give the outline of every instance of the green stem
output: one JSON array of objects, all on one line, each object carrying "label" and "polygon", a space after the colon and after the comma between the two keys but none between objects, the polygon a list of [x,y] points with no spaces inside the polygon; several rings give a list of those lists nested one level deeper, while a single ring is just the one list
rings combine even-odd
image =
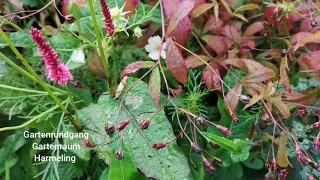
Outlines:
[{"label": "green stem", "polygon": [[116,58],[115,47],[114,38],[112,35],[111,39],[112,43],[112,52],[113,66],[114,72],[113,76],[113,80],[114,84],[117,84],[118,77],[116,76],[118,75],[117,72],[117,63]]},{"label": "green stem", "polygon": [[[41,94],[48,95],[48,92],[43,91],[39,91],[30,89],[20,88],[6,85],[2,84],[0,84],[0,88],[4,88],[12,90],[14,90],[22,92],[26,92],[30,93]],[[54,92],[54,94],[61,95],[63,94],[60,93]]]},{"label": "green stem", "polygon": [[60,101],[53,93],[46,84],[42,80],[38,75],[32,68],[17,49],[16,48],[12,42],[11,42],[3,31],[4,30],[0,29],[0,34],[8,45],[9,45],[11,49],[15,54],[21,61],[22,63],[30,73],[30,74],[34,76],[39,84],[47,91],[50,96],[66,115],[77,130],[82,130],[82,128],[80,124],[74,119],[66,108]]},{"label": "green stem", "polygon": [[100,53],[102,60],[106,75],[106,76],[108,83],[109,89],[112,85],[112,82],[110,78],[110,76],[108,60],[105,55],[104,50],[102,44],[101,34],[100,33],[97,21],[95,14],[93,2],[92,0],[88,0],[90,9],[91,17],[92,15],[92,20],[94,27],[99,48]]},{"label": "green stem", "polygon": [[72,93],[71,92],[69,88],[68,87],[67,85],[66,88],[66,89],[68,93],[70,100],[71,100],[71,104],[75,112],[76,118],[79,119],[78,112],[78,111],[75,104]]},{"label": "green stem", "polygon": [[[76,21],[78,29],[79,36],[81,36],[81,28],[80,23],[79,10],[79,6],[75,6]],[[83,43],[83,41],[81,40],[82,45]]]},{"label": "green stem", "polygon": [[[12,130],[21,129],[27,126],[37,120],[45,115],[50,113],[56,109],[60,107],[57,105],[55,105],[55,106],[42,113],[38,115],[26,122],[22,124],[21,125],[8,127],[0,128],[0,132],[5,131]],[[63,104],[67,103],[69,100],[69,98],[62,102],[62,104]]]},{"label": "green stem", "polygon": [[22,31],[24,30],[17,25],[12,22],[7,20],[8,19],[2,18],[1,17],[2,22],[5,22],[5,24],[8,24],[15,28],[17,31]]},{"label": "green stem", "polygon": [[[37,82],[37,79],[29,73],[17,65],[9,59],[2,53],[0,51],[0,58],[2,59],[9,65],[18,72],[24,76],[36,82]],[[60,89],[55,87],[48,84],[47,85],[50,89],[60,93],[63,94],[65,94],[68,93]]]}]

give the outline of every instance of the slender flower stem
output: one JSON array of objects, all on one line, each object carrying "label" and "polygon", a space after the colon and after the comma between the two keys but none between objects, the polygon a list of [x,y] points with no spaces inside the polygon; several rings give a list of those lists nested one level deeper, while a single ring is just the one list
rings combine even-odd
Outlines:
[{"label": "slender flower stem", "polygon": [[73,96],[69,88],[68,87],[67,85],[66,87],[65,87],[68,93],[68,95],[71,101],[71,104],[73,108],[77,119],[79,119],[78,113],[78,109],[77,109],[74,101]]},{"label": "slender flower stem", "polygon": [[111,37],[112,45],[112,52],[113,66],[114,72],[113,77],[113,81],[116,85],[117,83],[118,78],[117,74],[118,76],[117,71],[117,63],[115,49],[114,36]]},{"label": "slender flower stem", "polygon": [[8,19],[2,18],[0,18],[2,20],[1,24],[3,22],[6,24],[8,24],[15,28],[17,31],[23,31],[23,29],[19,27],[19,26],[12,22],[7,20]]},{"label": "slender flower stem", "polygon": [[11,42],[3,31],[4,30],[0,29],[0,34],[8,45],[9,45],[11,49],[15,54],[21,61],[22,63],[30,73],[30,74],[34,76],[37,82],[47,91],[50,96],[61,109],[66,115],[77,130],[82,130],[82,128],[80,124],[73,118],[67,109],[53,93],[49,88],[46,83],[44,83],[40,77],[38,75],[32,68],[28,63],[26,60],[16,48],[12,42]]},{"label": "slender flower stem", "polygon": [[[48,95],[48,92],[43,91],[39,91],[30,89],[20,88],[6,85],[2,84],[0,84],[0,88],[11,89],[9,90],[14,90],[22,92],[25,92],[39,94]],[[54,93],[54,94],[61,95],[62,95],[61,93],[55,92]]]},{"label": "slender flower stem", "polygon": [[112,83],[110,77],[109,67],[108,60],[105,55],[104,50],[102,44],[102,40],[97,21],[94,9],[93,1],[91,0],[87,1],[89,2],[90,12],[92,17],[92,21],[93,23],[96,36],[97,41],[98,43],[99,49],[103,64],[105,70],[106,76],[108,83],[109,88],[111,87]]},{"label": "slender flower stem", "polygon": [[[40,114],[34,117],[28,121],[23,124],[17,126],[13,126],[9,127],[0,128],[0,132],[4,131],[13,130],[20,129],[25,127],[39,119],[47,114],[51,113],[53,111],[58,108],[60,107],[57,105],[53,107],[44,112],[43,112]],[[71,100],[69,98],[67,99],[66,100],[61,103],[64,104],[69,103],[67,102]]]},{"label": "slender flower stem", "polygon": [[[37,82],[37,79],[28,72],[23,69],[17,65],[9,59],[2,53],[0,51],[0,58],[2,59],[9,65],[18,72],[24,76],[36,82]],[[62,94],[65,94],[68,93],[60,89],[55,87],[48,84],[46,85],[52,90],[58,92]]]}]

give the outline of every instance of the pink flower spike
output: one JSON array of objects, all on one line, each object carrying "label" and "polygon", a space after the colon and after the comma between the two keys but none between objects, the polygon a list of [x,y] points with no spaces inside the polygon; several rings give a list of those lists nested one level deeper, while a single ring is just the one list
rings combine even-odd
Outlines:
[{"label": "pink flower spike", "polygon": [[319,132],[315,140],[314,145],[315,151],[316,149],[319,153],[320,151],[320,132]]},{"label": "pink flower spike", "polygon": [[109,36],[112,36],[114,33],[115,29],[112,19],[111,15],[110,10],[106,2],[104,1],[106,0],[100,0],[100,7],[104,17],[105,27],[107,30]]},{"label": "pink flower spike", "polygon": [[35,28],[31,28],[31,37],[34,42],[38,45],[38,49],[41,55],[44,60],[45,61],[47,74],[50,80],[56,82],[63,87],[70,81],[74,79],[73,78],[69,70],[68,66],[62,63],[59,58],[58,55],[53,49],[43,36],[42,37],[41,31]]}]

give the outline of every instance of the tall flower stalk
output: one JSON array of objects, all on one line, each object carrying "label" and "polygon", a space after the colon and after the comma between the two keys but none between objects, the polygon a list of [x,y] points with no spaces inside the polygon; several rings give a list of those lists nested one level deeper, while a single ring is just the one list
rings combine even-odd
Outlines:
[{"label": "tall flower stalk", "polygon": [[104,18],[105,26],[108,32],[108,35],[111,36],[114,34],[115,29],[112,19],[111,15],[110,10],[106,2],[104,1],[106,0],[100,0],[100,4],[101,10],[103,14]]}]

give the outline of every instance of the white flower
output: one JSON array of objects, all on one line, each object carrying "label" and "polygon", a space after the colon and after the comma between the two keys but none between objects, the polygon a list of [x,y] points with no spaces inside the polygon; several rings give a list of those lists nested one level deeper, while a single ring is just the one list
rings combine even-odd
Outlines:
[{"label": "white flower", "polygon": [[143,36],[141,28],[137,27],[135,27],[134,30],[134,35],[138,38],[142,37]]},{"label": "white flower", "polygon": [[161,57],[164,59],[166,59],[166,53],[165,48],[166,50],[166,45],[165,41],[162,45],[162,48],[160,49],[162,41],[163,40],[159,37],[161,36],[153,36],[148,39],[148,43],[150,43],[146,45],[145,48],[146,51],[149,52],[148,56],[153,60],[158,60],[160,52],[161,52]]},{"label": "white flower", "polygon": [[71,56],[71,60],[75,62],[81,63],[85,63],[85,56],[83,50],[84,49],[80,49],[73,51],[73,52]]},{"label": "white flower", "polygon": [[117,24],[118,22],[122,21],[126,22],[128,20],[124,17],[125,15],[126,14],[131,12],[129,11],[123,12],[124,6],[124,4],[121,8],[117,7],[115,7],[111,9],[110,10],[111,17],[113,21],[113,23]]}]

